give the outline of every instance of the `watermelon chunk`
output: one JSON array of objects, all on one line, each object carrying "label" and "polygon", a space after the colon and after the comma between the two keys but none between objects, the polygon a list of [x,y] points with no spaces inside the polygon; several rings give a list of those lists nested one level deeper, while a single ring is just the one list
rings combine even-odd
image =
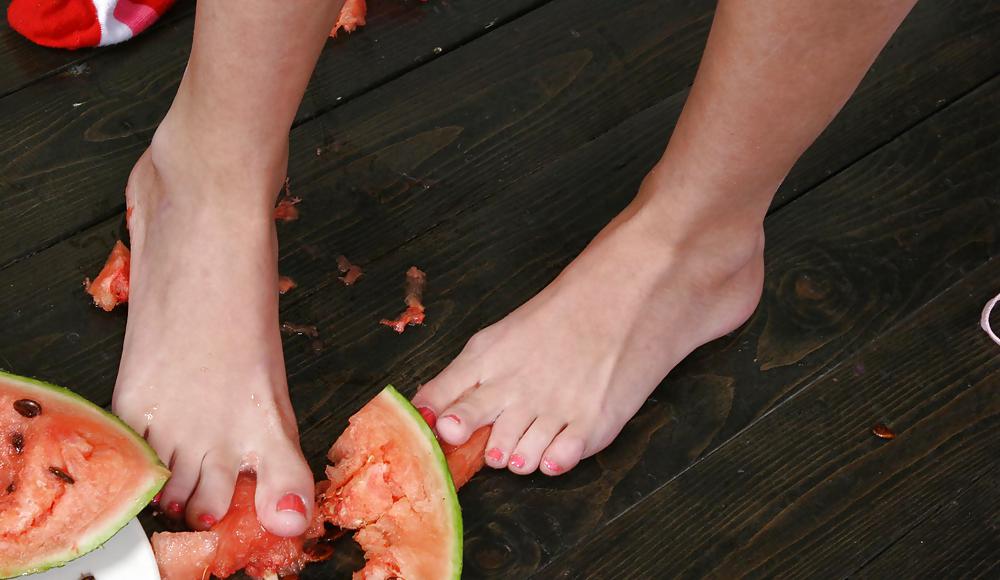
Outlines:
[{"label": "watermelon chunk", "polygon": [[462,520],[455,490],[481,469],[490,427],[480,428],[465,445],[442,448],[423,418],[401,394],[389,386],[350,419],[350,425],[329,451],[328,479],[317,485],[317,506],[313,525],[303,538],[284,539],[267,532],[258,522],[254,511],[253,476],[241,474],[227,515],[210,532],[154,533],[153,546],[163,580],[201,580],[209,574],[223,579],[243,567],[250,577],[264,578],[298,573],[306,563],[322,560],[332,555],[328,546],[316,545],[326,523],[356,531],[355,538],[366,552],[367,565],[354,576],[358,579],[419,578],[460,578],[462,557]]},{"label": "watermelon chunk", "polygon": [[257,519],[254,499],[256,479],[252,473],[244,472],[239,475],[230,506],[225,517],[207,532],[154,533],[152,542],[162,580],[200,580],[209,576],[226,578],[243,569],[252,577],[284,576],[299,573],[307,563],[321,559],[316,552],[305,550],[306,542],[323,534],[323,524],[319,519],[303,537],[285,538],[267,532]]},{"label": "watermelon chunk", "polygon": [[64,564],[102,545],[146,506],[167,480],[169,473],[143,439],[113,415],[66,389],[0,371],[0,431],[4,434],[0,448],[0,578],[36,572]]},{"label": "watermelon chunk", "polygon": [[129,249],[119,240],[115,244],[98,276],[92,281],[88,278],[84,280],[84,287],[87,293],[91,295],[95,305],[108,312],[112,311],[117,305],[128,302],[130,267],[131,256]]},{"label": "watermelon chunk", "polygon": [[460,578],[462,563],[462,520],[459,504],[446,459],[434,434],[416,409],[392,387],[388,386],[349,420],[349,426],[328,452],[328,458],[332,464],[326,471],[330,485],[319,499],[319,511],[328,522],[343,528],[356,530],[355,539],[365,552],[366,566],[354,575],[356,579],[418,578]]}]

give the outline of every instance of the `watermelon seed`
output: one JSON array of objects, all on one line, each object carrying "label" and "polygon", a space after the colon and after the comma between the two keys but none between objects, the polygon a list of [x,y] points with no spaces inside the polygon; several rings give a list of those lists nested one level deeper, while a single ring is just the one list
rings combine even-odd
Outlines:
[{"label": "watermelon seed", "polygon": [[59,468],[58,467],[50,466],[49,471],[54,475],[65,482],[69,484],[74,484],[75,480],[68,474]]},{"label": "watermelon seed", "polygon": [[19,399],[13,403],[14,408],[18,413],[27,418],[32,418],[42,414],[42,409],[39,403],[30,399]]},{"label": "watermelon seed", "polygon": [[22,433],[14,432],[11,437],[11,441],[15,454],[20,454],[23,452],[24,444],[24,439]]},{"label": "watermelon seed", "polygon": [[6,491],[6,493],[9,494],[13,493],[16,489],[16,486],[14,482],[12,482],[7,486]]},{"label": "watermelon seed", "polygon": [[95,580],[95,577],[91,574],[86,574],[79,579],[82,580]]}]

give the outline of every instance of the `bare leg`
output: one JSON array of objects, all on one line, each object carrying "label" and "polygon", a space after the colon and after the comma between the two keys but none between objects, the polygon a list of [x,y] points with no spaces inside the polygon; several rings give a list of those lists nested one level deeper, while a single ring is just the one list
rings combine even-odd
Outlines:
[{"label": "bare leg", "polygon": [[335,0],[246,0],[238,3],[204,0],[197,5],[193,48],[187,69],[171,109],[132,172],[126,192],[132,240],[131,294],[124,350],[113,402],[114,410],[142,434],[174,471],[160,500],[169,515],[186,516],[190,526],[203,529],[226,513],[239,469],[252,466],[258,473],[256,508],[260,521],[274,533],[293,536],[304,531],[312,509],[313,479],[299,447],[296,423],[288,396],[279,331],[277,303],[277,244],[272,211],[286,171],[289,129],[318,55],[342,3]]},{"label": "bare leg", "polygon": [[[721,0],[694,87],[664,155],[644,181],[634,202],[608,225],[575,261],[538,295],[499,322],[475,335],[455,361],[419,392],[414,401],[437,415],[437,430],[448,443],[463,443],[478,426],[495,423],[486,453],[487,464],[525,474],[539,467],[548,475],[560,474],[608,445],[666,374],[695,348],[735,329],[751,315],[759,300],[763,279],[763,219],[774,193],[794,162],[836,115],[915,0],[771,0],[756,2]],[[623,270],[631,273],[629,283],[607,287]]]}]

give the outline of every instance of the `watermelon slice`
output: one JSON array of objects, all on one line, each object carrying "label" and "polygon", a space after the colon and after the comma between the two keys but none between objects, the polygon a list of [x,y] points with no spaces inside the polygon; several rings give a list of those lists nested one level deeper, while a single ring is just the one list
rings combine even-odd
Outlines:
[{"label": "watermelon slice", "polygon": [[330,546],[319,538],[326,523],[357,531],[356,538],[364,550],[369,564],[355,575],[358,579],[413,578],[458,578],[461,572],[462,522],[452,477],[459,487],[483,466],[483,455],[490,427],[479,429],[464,446],[448,446],[444,454],[427,424],[409,402],[390,386],[350,419],[350,425],[327,454],[334,464],[326,469],[329,479],[318,484],[316,519],[304,538],[288,539],[271,535],[255,520],[252,477],[241,475],[227,516],[209,532],[158,533],[153,535],[153,544],[163,580],[201,580],[209,574],[223,579],[243,566],[251,577],[261,578],[296,573],[307,563],[330,557]]},{"label": "watermelon slice", "polygon": [[356,579],[419,578],[460,578],[462,563],[462,516],[447,461],[434,434],[416,409],[394,387],[389,386],[351,418],[347,429],[329,450],[328,457],[332,464],[326,469],[329,485],[319,498],[318,509],[326,521],[341,528],[356,530],[355,539],[365,552],[366,566],[354,575]]},{"label": "watermelon slice", "polygon": [[142,438],[114,416],[66,389],[0,371],[0,430],[4,435],[0,447],[0,578],[36,572],[61,565],[90,551],[104,543],[146,506],[167,480],[169,472]]}]

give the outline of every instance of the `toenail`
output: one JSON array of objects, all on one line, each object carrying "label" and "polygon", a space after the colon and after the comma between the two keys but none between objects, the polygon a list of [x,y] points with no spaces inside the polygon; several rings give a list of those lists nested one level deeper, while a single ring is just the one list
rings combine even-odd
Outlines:
[{"label": "toenail", "polygon": [[306,513],[305,503],[299,495],[291,493],[289,493],[280,498],[276,506],[277,511],[294,511],[299,513],[304,516]]},{"label": "toenail", "polygon": [[503,457],[503,452],[497,448],[492,448],[486,453],[486,457],[490,460],[494,462],[498,462],[502,461]]},{"label": "toenail", "polygon": [[433,410],[427,407],[418,407],[418,411],[429,426],[433,428],[436,422],[436,415]]},{"label": "toenail", "polygon": [[548,459],[544,459],[542,463],[544,468],[551,473],[555,474],[561,472],[562,468],[555,462]]},{"label": "toenail", "polygon": [[158,506],[160,502],[162,496],[162,492],[158,492],[151,501],[152,506]]},{"label": "toenail", "polygon": [[448,414],[450,415],[443,416],[442,419],[446,419],[451,421],[455,423],[456,424],[461,424],[461,420],[458,416],[453,414]]},{"label": "toenail", "polygon": [[513,454],[510,458],[509,464],[513,467],[519,469],[523,468],[525,464],[525,460],[521,455],[517,454]]},{"label": "toenail", "polygon": [[206,529],[212,528],[217,522],[216,518],[210,514],[201,514],[198,518],[199,523]]},{"label": "toenail", "polygon": [[181,503],[175,501],[170,503],[167,507],[167,512],[173,515],[177,515],[181,513],[183,508]]}]

